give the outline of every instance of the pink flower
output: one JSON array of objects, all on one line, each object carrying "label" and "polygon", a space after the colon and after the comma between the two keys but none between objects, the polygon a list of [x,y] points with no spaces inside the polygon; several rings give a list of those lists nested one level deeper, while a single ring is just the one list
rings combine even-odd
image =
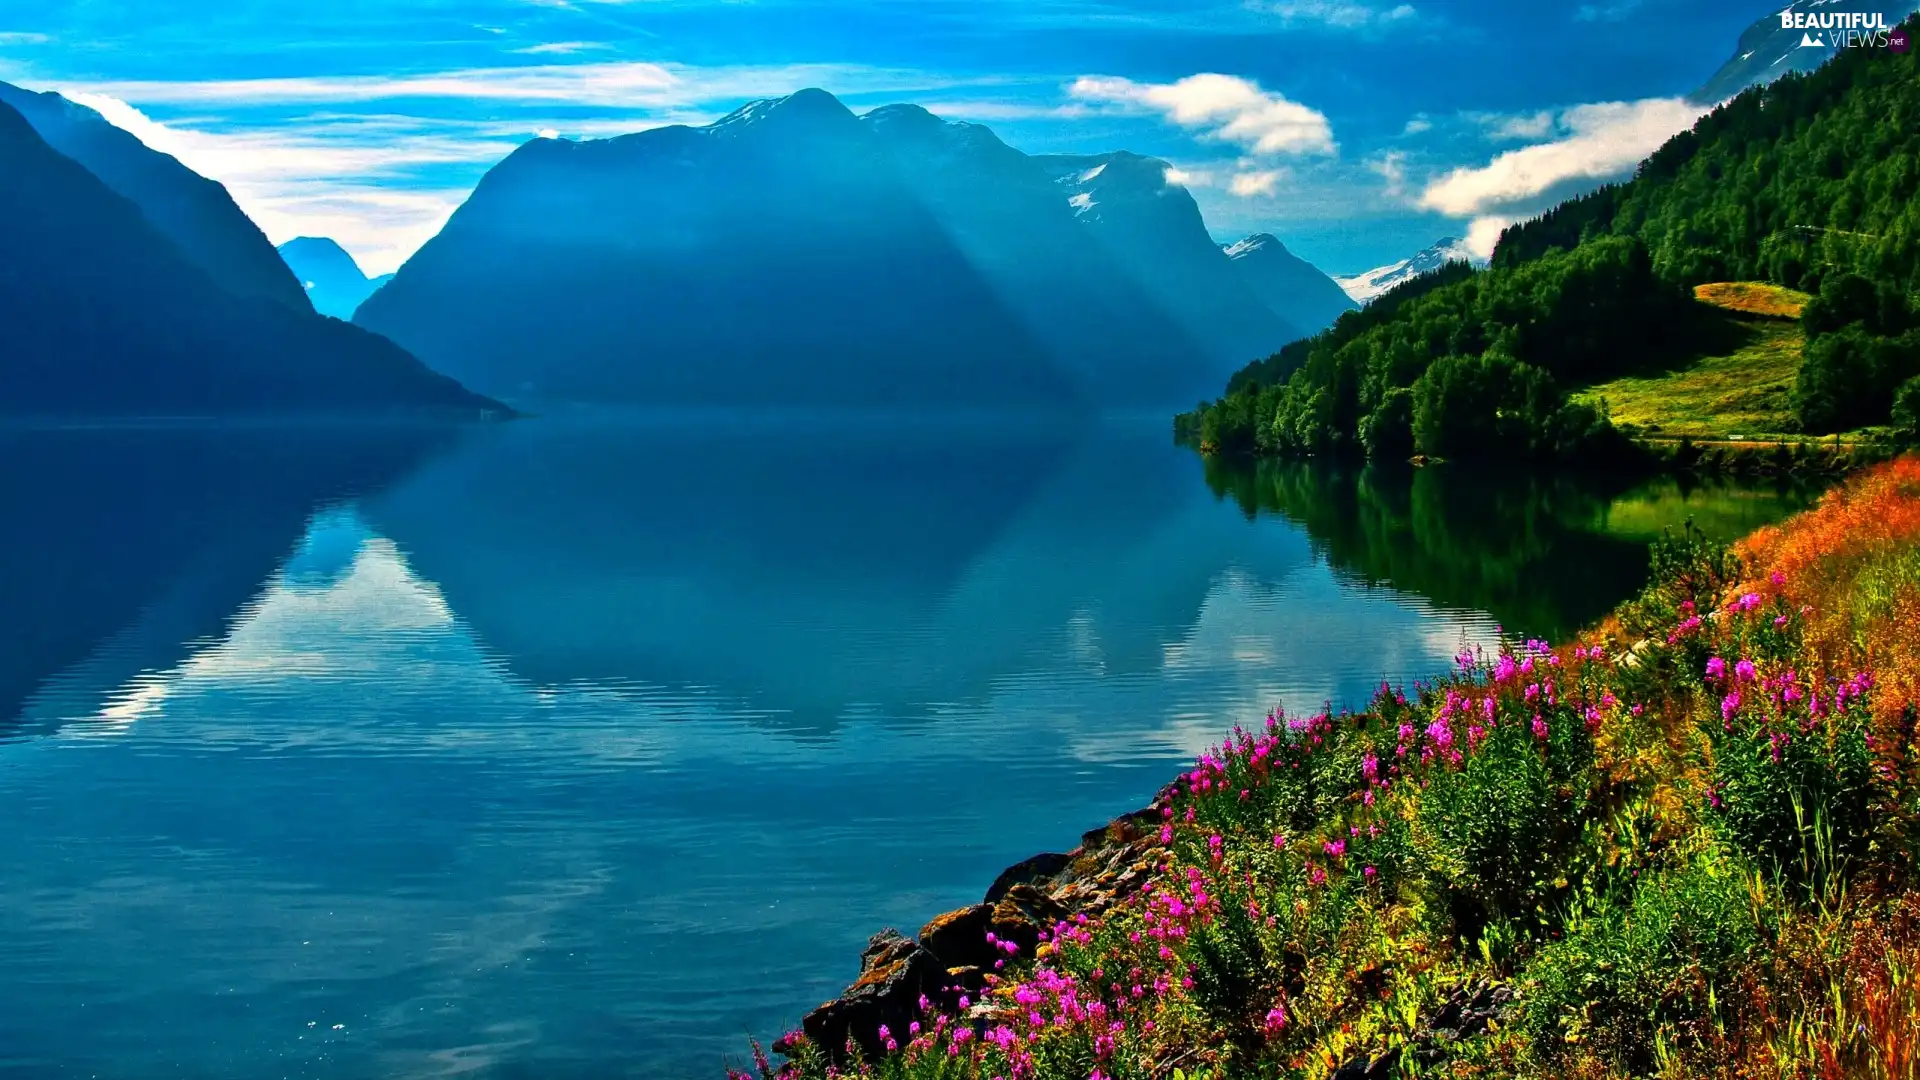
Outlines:
[{"label": "pink flower", "polygon": [[1735,669],[1737,678],[1743,682],[1753,682],[1757,675],[1756,668],[1750,660],[1742,659],[1737,662]]},{"label": "pink flower", "polygon": [[1284,1009],[1277,1005],[1265,1015],[1263,1026],[1266,1033],[1270,1035],[1276,1034],[1285,1028],[1287,1021]]},{"label": "pink flower", "polygon": [[1722,658],[1715,656],[1707,661],[1705,672],[1707,678],[1715,680],[1724,679],[1726,672],[1726,664]]}]

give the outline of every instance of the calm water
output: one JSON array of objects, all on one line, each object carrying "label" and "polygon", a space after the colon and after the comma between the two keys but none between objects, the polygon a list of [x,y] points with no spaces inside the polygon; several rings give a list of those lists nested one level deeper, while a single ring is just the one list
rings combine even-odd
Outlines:
[{"label": "calm water", "polygon": [[1360,703],[1374,684],[1438,672],[1463,643],[1579,625],[1636,587],[1649,539],[1691,513],[1721,533],[1744,531],[1798,505],[1794,493],[1652,484],[1629,490],[1441,471],[1214,470],[1168,444],[1164,420],[1069,433],[1011,422],[705,419],[678,423],[632,418],[539,420],[468,432],[69,432],[0,435],[0,823],[0,1075],[26,1077],[712,1077],[751,1033],[770,1037],[848,982],[866,936],[974,900],[1000,868],[1137,806],[1202,745],[1276,704]]}]

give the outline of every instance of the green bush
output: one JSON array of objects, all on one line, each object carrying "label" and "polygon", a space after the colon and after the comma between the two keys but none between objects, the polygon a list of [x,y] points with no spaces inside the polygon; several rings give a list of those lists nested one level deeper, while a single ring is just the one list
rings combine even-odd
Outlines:
[{"label": "green bush", "polygon": [[1900,385],[1895,394],[1890,416],[1897,433],[1908,441],[1920,441],[1920,375],[1916,375]]},{"label": "green bush", "polygon": [[1408,388],[1395,388],[1387,393],[1373,412],[1363,421],[1362,438],[1368,457],[1383,461],[1406,460],[1415,452],[1413,391]]},{"label": "green bush", "polygon": [[[1581,720],[1568,714],[1549,715],[1550,739],[1542,741],[1532,729],[1530,716],[1516,713],[1510,702],[1490,726],[1484,716],[1468,708],[1449,721],[1456,746],[1478,740],[1478,752],[1466,755],[1457,769],[1437,769],[1416,811],[1414,847],[1442,886],[1459,933],[1475,938],[1484,924],[1498,919],[1541,921],[1547,906],[1569,886],[1560,871],[1568,848],[1580,836],[1587,807],[1591,744]],[[1542,705],[1548,715],[1561,711]]]},{"label": "green bush", "polygon": [[1920,331],[1908,331],[1898,337],[1875,336],[1864,321],[1809,339],[1793,396],[1795,410],[1805,430],[1819,434],[1887,422],[1896,389],[1920,372]]},{"label": "green bush", "polygon": [[1656,1070],[1656,1034],[1664,1028],[1703,1037],[1716,1019],[1716,1004],[1748,967],[1764,958],[1764,933],[1750,895],[1748,874],[1738,861],[1709,848],[1688,858],[1669,871],[1643,879],[1628,899],[1601,899],[1596,909],[1570,921],[1565,938],[1547,946],[1522,974],[1526,986],[1522,1021],[1535,1054],[1551,1064],[1577,1044],[1627,1075],[1646,1075]]}]

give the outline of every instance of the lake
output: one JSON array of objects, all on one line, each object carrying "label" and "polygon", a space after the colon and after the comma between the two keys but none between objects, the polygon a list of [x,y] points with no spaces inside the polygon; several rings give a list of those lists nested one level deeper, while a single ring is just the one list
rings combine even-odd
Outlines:
[{"label": "lake", "polygon": [[1549,480],[1495,471],[1213,467],[1171,444],[1165,418],[1072,428],[1033,419],[699,416],[560,416],[472,430],[79,430],[0,433],[0,605],[0,1075],[24,1077],[712,1077],[848,983],[868,935],[974,901],[1001,868],[1140,806],[1204,745],[1271,709],[1362,703],[1377,684],[1438,674],[1462,646],[1511,633],[1565,634],[1638,587],[1649,542],[1687,516],[1729,536],[1790,513],[1807,495],[1770,487]]}]

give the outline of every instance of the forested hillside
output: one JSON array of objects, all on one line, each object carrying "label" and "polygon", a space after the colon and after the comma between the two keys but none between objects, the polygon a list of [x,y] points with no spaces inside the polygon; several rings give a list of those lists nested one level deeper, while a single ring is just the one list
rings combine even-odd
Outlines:
[{"label": "forested hillside", "polygon": [[1601,189],[1505,231],[1486,272],[1455,266],[1411,282],[1319,335],[1245,368],[1229,383],[1227,396],[1179,419],[1178,431],[1210,452],[1559,457],[1588,453],[1618,437],[1601,406],[1569,402],[1569,391],[1628,373],[1683,364],[1729,332],[1723,315],[1690,299],[1693,284],[1740,280],[1768,281],[1817,294],[1803,316],[1806,360],[1792,395],[1801,430],[1822,433],[1908,420],[1920,408],[1920,320],[1913,298],[1920,276],[1920,59],[1879,49],[1851,49],[1817,72],[1748,90],[1647,158],[1631,181]]}]

